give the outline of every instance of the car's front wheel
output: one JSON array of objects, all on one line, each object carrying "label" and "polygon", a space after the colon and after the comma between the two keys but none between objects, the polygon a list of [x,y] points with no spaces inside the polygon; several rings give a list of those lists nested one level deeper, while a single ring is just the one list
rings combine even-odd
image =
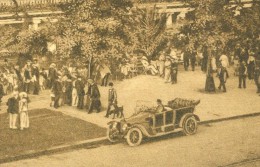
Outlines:
[{"label": "car's front wheel", "polygon": [[109,128],[107,130],[107,138],[110,142],[114,143],[118,141],[118,139],[116,135],[115,136],[115,131],[113,129]]},{"label": "car's front wheel", "polygon": [[132,128],[128,131],[127,136],[127,142],[129,146],[137,146],[141,144],[143,137],[143,135],[140,129],[138,128]]},{"label": "car's front wheel", "polygon": [[185,135],[192,135],[196,133],[197,132],[198,124],[196,118],[194,116],[190,116],[186,118],[183,123],[183,131]]}]

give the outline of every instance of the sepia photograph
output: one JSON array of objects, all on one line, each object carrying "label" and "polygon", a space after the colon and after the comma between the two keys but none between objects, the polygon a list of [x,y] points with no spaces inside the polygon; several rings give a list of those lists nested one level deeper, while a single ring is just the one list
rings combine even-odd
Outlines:
[{"label": "sepia photograph", "polygon": [[0,0],[0,167],[260,167],[260,0]]}]

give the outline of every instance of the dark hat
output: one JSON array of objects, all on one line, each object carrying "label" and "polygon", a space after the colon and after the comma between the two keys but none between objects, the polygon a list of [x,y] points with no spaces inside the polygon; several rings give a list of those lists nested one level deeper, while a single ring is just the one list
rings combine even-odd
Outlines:
[{"label": "dark hat", "polygon": [[111,82],[107,85],[112,86],[114,85],[113,82]]},{"label": "dark hat", "polygon": [[162,100],[161,99],[157,99],[158,104],[159,103],[162,103]]}]

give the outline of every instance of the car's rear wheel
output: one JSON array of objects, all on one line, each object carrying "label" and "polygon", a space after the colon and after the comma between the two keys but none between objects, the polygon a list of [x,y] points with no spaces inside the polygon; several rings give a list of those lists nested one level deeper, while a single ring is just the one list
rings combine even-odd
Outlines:
[{"label": "car's rear wheel", "polygon": [[118,139],[115,135],[115,133],[113,129],[109,128],[108,127],[107,134],[107,138],[110,142],[114,143],[118,141]]},{"label": "car's rear wheel", "polygon": [[194,116],[190,116],[186,118],[183,123],[183,131],[185,135],[192,135],[196,133],[197,132],[198,124],[196,118]]},{"label": "car's rear wheel", "polygon": [[137,146],[141,144],[143,137],[143,135],[140,129],[138,128],[132,128],[128,131],[127,136],[127,142],[129,146]]}]

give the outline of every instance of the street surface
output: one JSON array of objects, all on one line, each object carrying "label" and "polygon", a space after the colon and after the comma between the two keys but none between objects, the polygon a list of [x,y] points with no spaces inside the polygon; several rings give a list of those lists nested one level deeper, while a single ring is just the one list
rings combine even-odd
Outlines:
[{"label": "street surface", "polygon": [[198,128],[198,133],[192,136],[183,136],[181,133],[145,141],[139,147],[130,147],[124,142],[117,144],[100,146],[96,148],[88,149],[87,148],[60,154],[44,156],[38,158],[19,161],[0,165],[2,167],[32,167],[36,166],[43,167],[70,167],[74,166],[81,167],[91,166],[96,167],[117,167],[117,166],[154,167],[162,166],[167,167],[213,167],[217,166],[236,167],[255,167],[260,166],[260,120],[259,122],[260,117],[253,117],[229,121],[226,121],[212,124],[202,125]]}]

